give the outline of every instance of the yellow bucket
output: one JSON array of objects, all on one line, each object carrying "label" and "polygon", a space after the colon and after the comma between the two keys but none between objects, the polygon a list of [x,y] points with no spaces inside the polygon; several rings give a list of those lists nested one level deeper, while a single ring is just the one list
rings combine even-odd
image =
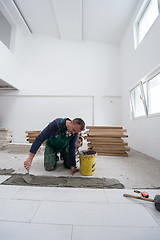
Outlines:
[{"label": "yellow bucket", "polygon": [[82,175],[89,176],[94,174],[95,173],[96,157],[96,152],[94,151],[88,150],[86,151],[81,151],[80,154],[80,172]]}]

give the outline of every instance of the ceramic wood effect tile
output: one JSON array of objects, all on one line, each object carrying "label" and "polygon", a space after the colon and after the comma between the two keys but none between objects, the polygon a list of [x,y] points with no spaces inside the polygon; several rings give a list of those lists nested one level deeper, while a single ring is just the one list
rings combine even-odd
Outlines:
[{"label": "ceramic wood effect tile", "polygon": [[23,201],[20,200],[0,199],[0,220],[3,221],[11,221],[26,222],[30,222],[32,219],[38,208],[40,204],[40,202],[38,201],[27,201],[23,200]]},{"label": "ceramic wood effect tile", "polygon": [[143,205],[133,204],[118,204],[96,203],[74,203],[63,202],[65,203],[59,202],[42,202],[34,218],[33,217],[33,222],[38,223],[64,224],[83,225],[109,226],[138,226],[142,227],[149,226],[158,226],[157,222],[153,219],[149,213]]},{"label": "ceramic wood effect tile", "polygon": [[18,199],[35,200],[39,200],[43,201],[45,200],[49,201],[72,202],[98,202],[96,203],[102,202],[106,202],[108,201],[104,190],[102,189],[91,189],[65,188],[39,187],[22,187],[20,191],[19,191],[14,195],[14,199]]},{"label": "ceramic wood effect tile", "polygon": [[62,225],[56,225],[36,224],[24,223],[12,222],[0,222],[0,238],[3,240],[29,240],[48,240],[52,239],[57,240],[71,240],[72,230],[72,226],[66,225],[68,226]]}]

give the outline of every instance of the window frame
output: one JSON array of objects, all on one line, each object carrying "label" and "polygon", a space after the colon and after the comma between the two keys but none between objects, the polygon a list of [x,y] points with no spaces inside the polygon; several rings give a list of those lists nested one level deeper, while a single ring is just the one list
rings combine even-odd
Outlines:
[{"label": "window frame", "polygon": [[[131,119],[133,120],[141,118],[145,118],[157,116],[160,116],[160,111],[156,113],[149,113],[149,98],[148,94],[149,88],[148,90],[149,85],[148,82],[153,80],[159,73],[160,75],[160,65],[154,69],[154,70],[147,75],[136,84],[134,86],[130,91],[130,105]],[[132,91],[138,87],[136,86],[140,86],[141,93],[142,97],[143,105],[145,114],[142,116],[140,116],[136,117],[134,111],[134,106],[132,96]],[[144,88],[144,84],[146,84],[146,95],[144,89]]]},{"label": "window frame", "polygon": [[[131,114],[131,119],[135,119],[142,118],[146,117],[148,113],[146,102],[146,100],[143,87],[143,83],[144,82],[140,81],[130,90],[130,98]],[[136,116],[135,105],[137,104],[134,104],[135,99],[132,98],[133,94],[132,96],[132,92],[136,90],[137,87],[138,89],[138,86],[140,90],[140,94],[139,98],[141,99],[144,112],[144,114],[139,116]]]},{"label": "window frame", "polygon": [[[149,109],[150,111],[149,106],[149,102],[150,104],[148,92],[147,90],[148,105],[148,116],[156,116],[160,115],[160,111],[155,113],[150,113],[150,112]],[[147,84],[147,86],[148,84],[147,89],[149,89],[148,85],[149,87],[149,81],[151,81],[158,75],[160,75],[160,68],[159,71],[154,74],[154,76],[153,76],[148,79]]]},{"label": "window frame", "polygon": [[140,42],[139,37],[139,22],[140,22],[148,7],[152,0],[144,0],[144,1],[139,11],[133,24],[134,41],[134,45],[135,49],[138,47],[148,33],[152,26],[153,25],[160,14],[160,12],[159,1],[157,0],[157,5],[159,14],[158,15],[155,19],[152,24],[149,28],[147,32],[146,32],[144,36],[141,40]]}]

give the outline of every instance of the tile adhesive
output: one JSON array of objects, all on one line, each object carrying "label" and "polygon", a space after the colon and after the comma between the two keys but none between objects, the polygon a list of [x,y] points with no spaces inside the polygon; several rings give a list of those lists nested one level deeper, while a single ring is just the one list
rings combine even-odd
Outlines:
[{"label": "tile adhesive", "polygon": [[124,185],[120,183],[117,179],[113,178],[104,178],[84,177],[72,177],[74,176],[69,177],[65,177],[45,176],[39,176],[31,175],[32,181],[27,183],[24,179],[24,174],[18,174],[14,173],[14,169],[0,169],[0,175],[10,175],[10,177],[1,184],[6,185],[17,185],[28,186],[51,187],[61,187],[82,188],[89,188],[98,189],[96,188],[103,189],[114,189],[112,188],[119,189],[123,189]]}]

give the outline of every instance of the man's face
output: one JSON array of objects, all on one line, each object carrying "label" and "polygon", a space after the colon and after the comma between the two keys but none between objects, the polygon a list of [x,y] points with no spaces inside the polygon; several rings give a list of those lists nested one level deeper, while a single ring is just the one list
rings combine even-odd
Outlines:
[{"label": "man's face", "polygon": [[68,132],[72,133],[72,134],[81,132],[81,126],[77,124],[74,124],[72,120],[70,123],[70,124],[67,129],[68,131]]}]

